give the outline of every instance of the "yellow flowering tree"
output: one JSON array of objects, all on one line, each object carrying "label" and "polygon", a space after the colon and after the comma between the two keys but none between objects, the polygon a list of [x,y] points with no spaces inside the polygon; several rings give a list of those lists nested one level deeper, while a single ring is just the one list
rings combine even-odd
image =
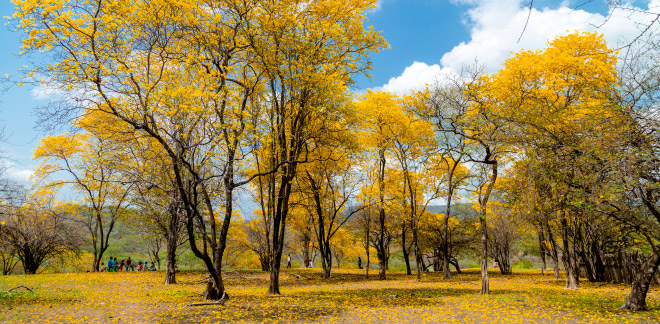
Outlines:
[{"label": "yellow flowering tree", "polygon": [[228,298],[221,276],[222,260],[232,215],[235,189],[259,175],[245,173],[248,150],[243,149],[247,136],[274,139],[276,164],[261,175],[279,172],[279,193],[274,215],[273,264],[270,293],[279,294],[278,275],[290,190],[301,150],[311,127],[319,126],[317,117],[332,116],[338,101],[345,100],[352,75],[369,70],[367,54],[386,45],[378,32],[363,27],[364,13],[375,5],[375,0],[351,0],[340,5],[334,0],[299,2],[282,1],[248,2],[235,0],[175,2],[163,0],[140,0],[132,2],[71,0],[38,2],[27,0],[17,0],[16,26],[24,32],[23,52],[50,56],[49,64],[35,67],[34,72],[46,84],[64,91],[70,105],[59,105],[49,116],[74,118],[97,111],[104,118],[123,125],[139,137],[150,138],[168,158],[186,215],[190,247],[194,254],[204,262],[211,275],[204,298],[216,300]]},{"label": "yellow flowering tree", "polygon": [[567,268],[567,288],[578,289],[578,257],[571,252],[569,235],[570,227],[579,224],[578,218],[583,192],[596,177],[598,150],[608,151],[602,144],[601,136],[622,125],[614,100],[614,90],[617,84],[616,61],[615,53],[608,48],[603,36],[596,33],[573,33],[550,41],[546,49],[535,51],[521,51],[504,63],[504,68],[485,81],[493,91],[488,91],[488,96],[498,103],[489,109],[490,115],[508,123],[508,140],[535,159],[548,162],[543,165],[548,168],[545,175],[550,177],[551,190],[557,194],[559,204],[557,212],[561,227],[564,262]]},{"label": "yellow flowering tree", "polygon": [[110,243],[110,236],[119,218],[125,213],[129,200],[131,185],[123,182],[117,163],[112,154],[114,143],[96,138],[88,134],[81,133],[77,134],[65,134],[57,136],[43,138],[40,144],[34,152],[34,158],[40,162],[34,174],[34,181],[41,184],[45,190],[72,190],[82,197],[78,205],[70,204],[70,214],[74,215],[74,220],[84,225],[89,233],[92,245],[94,258],[91,270],[98,271],[104,254]]}]

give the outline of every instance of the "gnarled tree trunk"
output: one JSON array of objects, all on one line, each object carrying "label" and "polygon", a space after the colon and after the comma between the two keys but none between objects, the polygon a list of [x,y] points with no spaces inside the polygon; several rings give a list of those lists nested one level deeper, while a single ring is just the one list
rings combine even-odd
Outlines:
[{"label": "gnarled tree trunk", "polygon": [[660,245],[655,247],[654,251],[642,266],[639,272],[638,271],[632,284],[631,290],[624,304],[619,308],[635,311],[649,310],[646,303],[646,297],[651,283],[660,263]]},{"label": "gnarled tree trunk", "polygon": [[168,237],[167,243],[166,260],[165,284],[176,284],[176,268],[175,270],[176,254],[177,242],[176,238],[172,238]]}]

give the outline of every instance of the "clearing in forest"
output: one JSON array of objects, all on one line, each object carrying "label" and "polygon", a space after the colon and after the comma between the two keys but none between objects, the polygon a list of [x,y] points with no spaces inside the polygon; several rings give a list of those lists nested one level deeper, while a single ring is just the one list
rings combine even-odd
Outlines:
[{"label": "clearing in forest", "polygon": [[[365,280],[363,270],[337,270],[329,281],[322,280],[320,269],[292,269],[282,273],[282,296],[266,296],[268,284],[268,273],[256,271],[240,271],[227,273],[227,286],[231,299],[223,306],[186,306],[190,303],[201,302],[205,275],[200,272],[178,272],[178,284],[164,286],[162,272],[80,273],[9,276],[0,277],[0,323],[57,323],[61,322],[80,323],[104,322],[109,323],[213,323],[222,322],[241,323],[271,322],[416,323],[432,322],[489,323],[660,323],[660,289],[653,287],[648,293],[649,312],[634,312],[618,310],[630,290],[626,285],[581,282],[581,288],[576,291],[563,289],[564,280],[554,280],[551,274],[542,275],[538,270],[519,271],[507,277],[491,272],[491,294],[487,296],[478,295],[480,280],[478,269],[468,270],[449,281],[442,281],[442,273],[425,273],[421,282],[400,272],[391,272],[387,281],[378,281],[375,276]],[[21,288],[5,293],[9,289],[21,285],[31,288],[32,292]]]}]

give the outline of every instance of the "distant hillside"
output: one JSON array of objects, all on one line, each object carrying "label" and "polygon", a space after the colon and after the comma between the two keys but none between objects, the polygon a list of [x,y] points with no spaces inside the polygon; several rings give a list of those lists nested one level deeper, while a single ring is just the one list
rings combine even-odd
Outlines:
[{"label": "distant hillside", "polygon": [[[457,204],[452,204],[451,215],[458,215],[463,216],[474,211],[471,203],[461,203]],[[444,214],[446,210],[446,205],[429,205],[426,209],[427,212],[438,214]]]}]

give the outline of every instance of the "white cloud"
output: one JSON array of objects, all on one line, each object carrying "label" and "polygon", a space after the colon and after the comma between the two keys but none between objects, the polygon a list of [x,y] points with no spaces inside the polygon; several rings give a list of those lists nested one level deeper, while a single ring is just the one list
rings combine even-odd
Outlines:
[{"label": "white cloud", "polygon": [[[381,88],[399,93],[422,88],[426,82],[433,81],[432,74],[437,75],[450,72],[459,73],[463,67],[472,65],[476,62],[484,66],[487,72],[496,72],[501,66],[505,59],[521,49],[533,50],[545,47],[548,41],[558,36],[567,34],[577,30],[584,31],[597,31],[604,34],[609,46],[614,48],[626,44],[635,38],[655,16],[646,14],[642,11],[648,9],[656,12],[660,6],[660,0],[651,0],[647,8],[636,8],[627,4],[610,12],[610,16],[606,17],[600,14],[568,8],[565,0],[559,8],[532,9],[531,15],[522,0],[453,0],[453,2],[473,6],[467,13],[467,22],[471,27],[470,33],[471,39],[456,46],[450,51],[440,55],[440,65],[428,65],[422,62],[415,62],[404,70],[402,75],[392,78]],[[529,23],[525,26],[529,14]]]},{"label": "white cloud", "polygon": [[32,97],[37,100],[53,100],[62,96],[63,92],[59,89],[50,85],[40,84],[33,88],[31,92],[32,92]]},{"label": "white cloud", "polygon": [[421,62],[415,62],[410,66],[406,67],[402,74],[397,77],[390,78],[387,84],[383,85],[380,89],[396,93],[400,95],[409,92],[410,90],[423,88],[427,84],[433,83],[444,75],[450,73],[449,69],[445,68],[441,68],[438,64],[431,65]]},{"label": "white cloud", "polygon": [[25,182],[29,182],[30,178],[34,173],[34,171],[33,170],[25,169],[11,168],[6,171],[7,176],[11,179],[18,181]]},{"label": "white cloud", "polygon": [[5,171],[2,172],[2,176],[10,179],[15,181],[24,182],[29,182],[30,178],[34,173],[34,171],[29,169],[22,168],[14,163],[6,160],[2,162],[2,166],[1,169]]},{"label": "white cloud", "polygon": [[382,0],[379,0],[376,2],[376,6],[374,10],[377,11],[381,9],[382,7]]}]

